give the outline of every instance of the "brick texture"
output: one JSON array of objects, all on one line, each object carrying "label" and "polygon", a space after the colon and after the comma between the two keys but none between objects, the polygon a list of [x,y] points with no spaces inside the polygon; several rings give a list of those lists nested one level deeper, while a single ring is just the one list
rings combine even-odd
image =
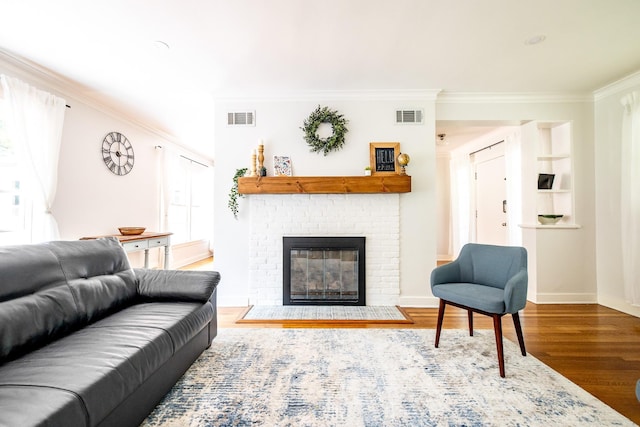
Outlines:
[{"label": "brick texture", "polygon": [[366,236],[366,305],[396,305],[399,297],[400,222],[398,194],[322,194],[317,195],[252,195],[250,205],[249,303],[255,305],[282,305],[283,292],[282,288],[283,272],[282,236]]}]

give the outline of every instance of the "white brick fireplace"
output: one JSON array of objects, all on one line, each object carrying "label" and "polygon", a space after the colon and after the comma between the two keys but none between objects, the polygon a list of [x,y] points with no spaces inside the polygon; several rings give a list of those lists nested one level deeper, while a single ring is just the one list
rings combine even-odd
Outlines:
[{"label": "white brick fireplace", "polygon": [[366,236],[366,305],[398,305],[399,293],[400,227],[399,194],[339,194],[251,195],[250,210],[249,302],[254,305],[282,305],[283,293],[282,236]]}]

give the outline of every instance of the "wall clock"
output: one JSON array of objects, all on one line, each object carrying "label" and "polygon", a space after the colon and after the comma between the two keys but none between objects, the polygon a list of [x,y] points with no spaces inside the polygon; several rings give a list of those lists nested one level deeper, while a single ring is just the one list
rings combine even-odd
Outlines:
[{"label": "wall clock", "polygon": [[102,144],[102,154],[103,160],[108,169],[114,174],[122,176],[128,174],[133,168],[135,158],[133,148],[129,140],[122,134],[118,132],[109,132],[104,138]]}]

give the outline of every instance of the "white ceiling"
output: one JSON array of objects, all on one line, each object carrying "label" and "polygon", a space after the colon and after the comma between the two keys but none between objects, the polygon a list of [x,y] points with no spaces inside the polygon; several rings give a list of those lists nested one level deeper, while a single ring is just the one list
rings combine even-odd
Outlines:
[{"label": "white ceiling", "polygon": [[[322,0],[54,0],[0,0],[0,49],[34,62],[83,86],[86,96],[98,98],[169,134],[182,143],[206,153],[211,145],[213,104],[215,97],[268,96],[319,91],[387,91],[440,89],[450,92],[537,92],[588,93],[640,69],[640,0]],[[541,34],[547,37],[543,43],[526,46],[525,39]],[[155,41],[164,41],[170,49],[157,49]]]}]

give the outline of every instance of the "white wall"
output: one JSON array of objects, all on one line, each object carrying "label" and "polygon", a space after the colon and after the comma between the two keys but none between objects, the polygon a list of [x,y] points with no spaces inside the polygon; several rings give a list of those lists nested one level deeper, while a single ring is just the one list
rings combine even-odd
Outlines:
[{"label": "white wall", "polygon": [[[593,108],[590,96],[575,98],[562,98],[556,97],[545,99],[514,95],[510,96],[475,95],[459,96],[449,96],[445,94],[439,97],[437,104],[437,120],[476,121],[504,121],[551,120],[572,121],[574,144],[574,184],[576,213],[575,218],[581,228],[574,230],[547,230],[523,232],[523,243],[537,249],[529,252],[531,288],[535,290],[537,301],[547,303],[596,302],[595,237],[595,206],[593,169],[594,165]],[[535,198],[535,186],[532,193]]]},{"label": "white wall", "polygon": [[622,277],[622,265],[621,242],[623,238],[620,228],[620,168],[623,110],[620,100],[623,96],[633,91],[640,91],[640,72],[595,93],[595,156],[596,230],[596,247],[598,303],[640,317],[640,307],[634,306],[625,301]]},{"label": "white wall", "polygon": [[[6,58],[0,56],[0,72],[20,79],[38,88],[63,97],[71,108],[66,109],[59,161],[58,185],[52,212],[58,222],[61,240],[74,240],[83,237],[118,233],[118,226],[144,226],[150,231],[159,231],[159,174],[156,145],[171,146],[172,142],[134,122],[83,98],[71,82],[30,69],[26,69]],[[133,170],[125,176],[118,176],[110,172],[102,161],[101,146],[104,136],[111,131],[121,132],[131,141],[135,154],[135,164]],[[130,254],[131,264],[136,267],[143,265],[143,252]],[[150,257],[150,267],[156,267],[161,259],[160,249],[154,249]],[[174,266],[180,264],[180,251],[174,251]],[[208,249],[202,255],[207,256]]]},{"label": "white wall", "polygon": [[436,198],[437,226],[436,230],[437,236],[437,256],[439,260],[449,260],[453,259],[451,244],[451,234],[450,229],[451,225],[451,211],[450,207],[451,203],[450,174],[450,166],[451,156],[447,151],[443,153],[437,153],[436,174]]},{"label": "white wall", "polygon": [[[215,191],[216,195],[214,230],[215,266],[222,276],[218,297],[221,305],[246,305],[248,301],[249,242],[248,217],[250,196],[240,200],[240,214],[236,221],[228,208],[226,196],[231,187],[236,168],[249,167],[250,153],[262,138],[265,145],[265,164],[272,175],[272,155],[289,155],[292,159],[294,176],[319,176],[362,175],[364,167],[369,165],[369,142],[400,142],[402,150],[412,157],[406,172],[412,176],[412,193],[400,194],[400,218],[401,228],[400,305],[433,305],[428,282],[429,275],[436,262],[435,175],[435,114],[433,93],[388,94],[352,93],[330,94],[311,94],[295,99],[227,100],[216,103]],[[300,128],[305,120],[319,104],[337,110],[349,121],[344,149],[325,155],[310,152]],[[424,125],[395,125],[395,110],[399,108],[424,108],[426,120]],[[256,127],[227,127],[226,112],[246,110],[256,110]]]}]

